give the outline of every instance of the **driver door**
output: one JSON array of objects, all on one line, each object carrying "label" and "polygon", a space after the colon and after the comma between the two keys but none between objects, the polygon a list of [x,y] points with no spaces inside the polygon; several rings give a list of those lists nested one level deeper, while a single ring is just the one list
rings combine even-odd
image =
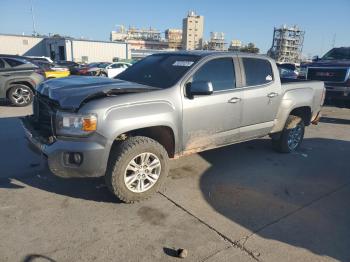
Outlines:
[{"label": "driver door", "polygon": [[183,100],[183,151],[201,151],[223,145],[232,143],[239,140],[239,129],[241,121],[242,102],[241,104],[242,94],[241,89],[236,89],[236,78],[239,74],[238,68],[238,63],[235,57],[229,57],[215,58],[204,63],[190,78],[185,85],[190,85],[193,81],[210,82],[213,87],[213,93],[210,95],[205,95],[190,97],[186,94]]}]

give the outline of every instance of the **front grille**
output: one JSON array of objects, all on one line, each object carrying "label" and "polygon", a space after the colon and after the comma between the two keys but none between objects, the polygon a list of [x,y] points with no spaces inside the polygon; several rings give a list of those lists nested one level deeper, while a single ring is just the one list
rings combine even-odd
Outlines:
[{"label": "front grille", "polygon": [[312,68],[308,68],[307,75],[307,79],[310,80],[317,80],[329,82],[343,82],[346,80],[347,72],[348,68],[314,68],[310,67]]},{"label": "front grille", "polygon": [[45,137],[50,137],[54,136],[54,128],[55,118],[56,108],[55,103],[46,97],[42,96],[38,92],[34,98],[33,105],[33,116],[35,124],[35,128],[39,133]]}]

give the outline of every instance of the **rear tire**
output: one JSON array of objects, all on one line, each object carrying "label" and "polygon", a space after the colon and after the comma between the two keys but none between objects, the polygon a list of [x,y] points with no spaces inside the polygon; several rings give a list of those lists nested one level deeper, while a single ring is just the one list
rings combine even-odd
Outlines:
[{"label": "rear tire", "polygon": [[305,129],[305,125],[303,119],[297,116],[291,115],[290,115],[287,120],[284,128],[279,138],[273,138],[272,141],[273,148],[277,151],[283,153],[289,153],[294,151],[298,149],[303,141]]},{"label": "rear tire", "polygon": [[132,203],[147,199],[148,198],[158,191],[168,175],[169,166],[168,162],[169,160],[168,155],[163,146],[151,138],[139,136],[135,136],[127,139],[117,146],[112,148],[109,159],[105,178],[106,184],[110,191],[121,200],[127,203]]},{"label": "rear tire", "polygon": [[32,103],[33,97],[34,96],[33,92],[30,87],[20,84],[16,84],[11,87],[8,92],[7,95],[8,98],[13,105],[19,107],[23,107],[28,105]]}]

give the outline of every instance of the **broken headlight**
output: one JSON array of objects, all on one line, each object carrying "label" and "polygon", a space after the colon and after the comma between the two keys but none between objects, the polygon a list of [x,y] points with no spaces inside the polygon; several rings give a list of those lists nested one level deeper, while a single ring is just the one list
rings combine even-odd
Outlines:
[{"label": "broken headlight", "polygon": [[82,136],[90,134],[97,130],[97,114],[78,114],[61,112],[57,112],[56,117],[56,131],[57,135],[68,136]]}]

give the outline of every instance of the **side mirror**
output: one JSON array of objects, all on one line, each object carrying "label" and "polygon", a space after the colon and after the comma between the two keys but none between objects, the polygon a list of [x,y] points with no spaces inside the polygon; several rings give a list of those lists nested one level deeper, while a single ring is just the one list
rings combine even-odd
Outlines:
[{"label": "side mirror", "polygon": [[317,55],[312,57],[312,61],[318,61],[319,60],[319,56]]},{"label": "side mirror", "polygon": [[201,81],[192,81],[194,82],[188,83],[186,85],[186,92],[189,98],[193,98],[193,96],[198,95],[211,95],[213,92],[213,87],[211,82]]}]

